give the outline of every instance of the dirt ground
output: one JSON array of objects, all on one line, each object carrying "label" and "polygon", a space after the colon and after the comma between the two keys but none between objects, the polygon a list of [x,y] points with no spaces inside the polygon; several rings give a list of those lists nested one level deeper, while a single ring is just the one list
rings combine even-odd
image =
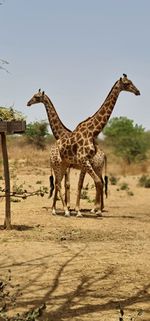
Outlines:
[{"label": "dirt ground", "polygon": [[[87,174],[84,186],[88,185],[88,199],[81,200],[81,206],[83,210],[83,218],[76,218],[73,210],[69,219],[64,217],[60,201],[58,201],[58,213],[55,217],[51,213],[51,201],[46,194],[44,197],[34,196],[17,203],[11,203],[12,221],[12,231],[3,230],[5,204],[5,200],[0,201],[0,280],[6,282],[5,293],[5,301],[8,317],[40,307],[42,303],[46,305],[40,320],[59,321],[68,320],[77,321],[119,321],[120,313],[120,306],[124,312],[124,320],[130,320],[139,313],[137,320],[150,320],[150,193],[149,189],[138,187],[138,176],[121,177],[116,185],[109,185],[108,197],[105,201],[105,210],[102,218],[97,218],[95,214],[90,213],[93,203],[91,202],[95,194],[92,180]],[[31,172],[18,175],[18,184],[22,182],[27,186],[31,185],[37,188],[37,180],[41,181],[43,185],[48,186],[48,172],[40,170],[38,175]],[[71,208],[73,209],[75,205],[78,171],[72,169],[71,180]],[[121,183],[128,183],[128,189],[120,190]]]}]

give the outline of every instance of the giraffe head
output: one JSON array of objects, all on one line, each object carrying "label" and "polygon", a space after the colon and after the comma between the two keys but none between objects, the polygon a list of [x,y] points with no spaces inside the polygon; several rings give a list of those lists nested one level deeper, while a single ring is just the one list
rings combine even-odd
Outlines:
[{"label": "giraffe head", "polygon": [[43,90],[42,93],[40,88],[39,91],[35,94],[34,94],[32,98],[28,101],[27,106],[31,106],[31,105],[39,103],[43,103],[44,101],[45,93]]},{"label": "giraffe head", "polygon": [[121,77],[119,81],[120,91],[127,91],[135,94],[136,95],[140,95],[140,92],[135,86],[132,82],[132,81],[128,79],[126,74],[123,74],[123,75],[122,79]]}]

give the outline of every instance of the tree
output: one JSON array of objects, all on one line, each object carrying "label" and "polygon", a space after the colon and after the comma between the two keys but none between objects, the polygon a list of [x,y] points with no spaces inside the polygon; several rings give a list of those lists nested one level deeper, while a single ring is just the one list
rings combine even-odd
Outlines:
[{"label": "tree", "polygon": [[44,149],[46,145],[46,138],[49,134],[48,129],[47,130],[48,125],[47,122],[44,121],[38,122],[37,121],[32,123],[27,124],[26,132],[25,133],[26,138],[27,136],[27,141],[32,144],[36,145],[36,147],[40,149]]},{"label": "tree", "polygon": [[146,136],[144,129],[141,125],[134,125],[134,121],[125,117],[115,117],[110,120],[107,125],[104,129],[103,133],[105,137],[105,141],[110,145],[112,145],[117,155],[122,157],[129,164],[133,163],[132,162],[146,159],[146,153],[149,147],[147,143]]}]

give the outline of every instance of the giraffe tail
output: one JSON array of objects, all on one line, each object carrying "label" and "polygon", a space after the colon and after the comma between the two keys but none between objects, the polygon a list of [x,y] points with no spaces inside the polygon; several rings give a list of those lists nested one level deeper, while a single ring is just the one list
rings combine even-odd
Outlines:
[{"label": "giraffe tail", "polygon": [[50,188],[49,198],[51,198],[54,190],[54,178],[52,173],[52,169],[51,171],[51,175],[49,176]]},{"label": "giraffe tail", "polygon": [[104,156],[105,162],[105,170],[104,183],[105,195],[107,199],[108,196],[108,183],[107,168],[107,156],[106,155]]}]

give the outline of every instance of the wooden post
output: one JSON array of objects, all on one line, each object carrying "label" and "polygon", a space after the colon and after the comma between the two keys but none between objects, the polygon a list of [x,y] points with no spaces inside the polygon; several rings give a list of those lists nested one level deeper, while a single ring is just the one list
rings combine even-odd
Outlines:
[{"label": "wooden post", "polygon": [[5,186],[5,213],[4,228],[7,228],[5,229],[10,230],[11,228],[11,216],[10,199],[10,182],[9,167],[8,156],[7,149],[6,138],[6,134],[3,132],[1,132],[1,142],[2,146],[3,164],[4,168]]}]

